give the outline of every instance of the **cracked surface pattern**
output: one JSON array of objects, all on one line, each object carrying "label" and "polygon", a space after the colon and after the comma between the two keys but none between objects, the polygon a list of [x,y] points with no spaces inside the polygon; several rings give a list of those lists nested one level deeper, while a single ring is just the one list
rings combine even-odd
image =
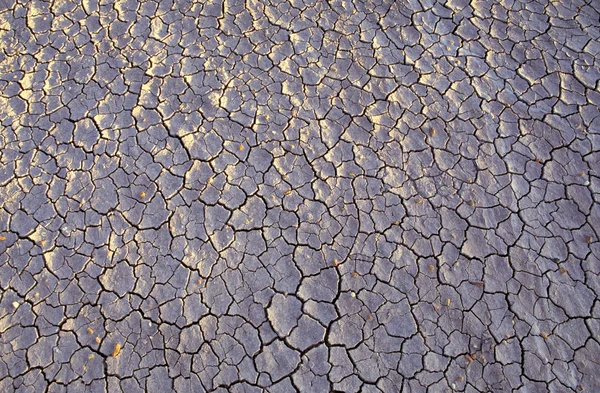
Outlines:
[{"label": "cracked surface pattern", "polygon": [[356,0],[352,1],[292,0],[121,0],[1,0],[0,7],[0,392],[284,392],[600,392],[600,176],[600,3],[596,0]]}]

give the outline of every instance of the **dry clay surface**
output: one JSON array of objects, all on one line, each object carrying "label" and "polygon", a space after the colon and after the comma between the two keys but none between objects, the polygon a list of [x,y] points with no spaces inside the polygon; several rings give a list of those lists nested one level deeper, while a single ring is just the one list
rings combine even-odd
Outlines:
[{"label": "dry clay surface", "polygon": [[521,0],[188,1],[0,0],[0,392],[222,392],[365,392],[556,392],[600,392],[600,92],[600,0]]}]

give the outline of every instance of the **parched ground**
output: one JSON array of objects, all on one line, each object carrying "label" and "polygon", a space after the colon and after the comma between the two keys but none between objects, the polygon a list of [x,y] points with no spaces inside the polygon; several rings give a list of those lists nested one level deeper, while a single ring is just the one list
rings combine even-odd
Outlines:
[{"label": "parched ground", "polygon": [[0,392],[279,392],[465,392],[600,392],[600,1],[372,0],[82,1],[0,0]]}]

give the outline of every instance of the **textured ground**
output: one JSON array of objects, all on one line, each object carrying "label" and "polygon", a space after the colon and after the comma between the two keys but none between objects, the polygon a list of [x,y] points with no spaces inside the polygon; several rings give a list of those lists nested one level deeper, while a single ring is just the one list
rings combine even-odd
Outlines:
[{"label": "textured ground", "polygon": [[0,11],[0,392],[407,392],[600,392],[600,92],[600,1],[500,1],[255,1],[54,1],[1,0]]}]

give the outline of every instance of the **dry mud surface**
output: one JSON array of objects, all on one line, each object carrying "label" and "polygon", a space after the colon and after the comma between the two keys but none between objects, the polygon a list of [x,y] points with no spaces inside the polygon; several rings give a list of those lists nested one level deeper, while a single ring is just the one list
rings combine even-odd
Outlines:
[{"label": "dry mud surface", "polygon": [[554,392],[600,392],[600,176],[600,0],[513,1],[469,0],[240,1],[19,1],[0,0],[0,392],[316,392]]}]

